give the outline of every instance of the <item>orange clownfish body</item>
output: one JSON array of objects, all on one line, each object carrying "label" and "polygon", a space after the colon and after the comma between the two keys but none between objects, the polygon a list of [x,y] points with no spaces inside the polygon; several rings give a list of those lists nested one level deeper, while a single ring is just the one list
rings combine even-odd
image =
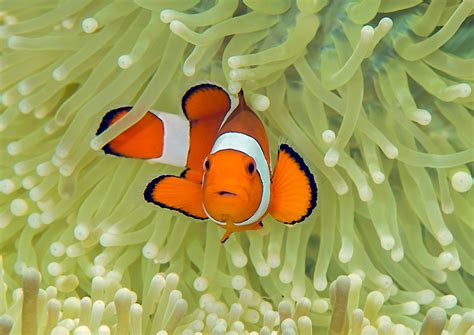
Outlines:
[{"label": "orange clownfish body", "polygon": [[[242,94],[234,96],[216,84],[200,84],[188,90],[182,100],[182,107],[185,117],[154,111],[147,112],[141,120],[106,145],[103,149],[106,153],[119,156],[145,159],[186,168],[180,176],[163,175],[153,180],[146,188],[144,195],[146,200],[161,207],[175,210],[197,219],[210,219],[226,231],[220,242],[225,242],[232,232],[262,229],[262,219],[268,214],[286,224],[294,224],[302,221],[311,214],[316,205],[317,190],[313,175],[303,160],[292,148],[285,144],[280,145],[277,163],[272,174],[271,169],[268,139],[263,125],[259,118],[246,104]],[[96,134],[101,133],[128,112],[132,107],[123,107],[107,112]]]}]

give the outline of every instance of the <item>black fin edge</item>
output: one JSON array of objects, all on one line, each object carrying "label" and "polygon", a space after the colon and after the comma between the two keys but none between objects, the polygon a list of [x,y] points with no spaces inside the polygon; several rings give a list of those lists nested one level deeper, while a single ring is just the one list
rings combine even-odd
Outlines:
[{"label": "black fin edge", "polygon": [[179,176],[181,178],[186,178],[186,176],[187,172],[191,169],[187,168],[184,170],[183,170]]},{"label": "black fin edge", "polygon": [[225,238],[225,239],[220,241],[222,245],[223,244],[226,242],[228,242],[226,241],[230,238],[230,234],[229,236]]},{"label": "black fin edge", "polygon": [[166,178],[171,177],[178,178],[180,178],[172,175],[162,175],[152,180],[147,186],[144,192],[144,197],[147,202],[157,205],[162,208],[179,212],[189,217],[199,220],[205,220],[208,218],[206,217],[204,218],[195,216],[181,209],[177,208],[170,207],[160,202],[154,200],[152,196],[153,191],[157,184],[159,183]]},{"label": "black fin edge", "polygon": [[231,106],[231,100],[227,92],[217,85],[209,83],[202,83],[204,84],[199,84],[188,89],[184,95],[181,101],[181,104],[182,110],[186,118],[189,120],[186,110],[185,105],[186,105],[186,101],[195,93],[200,90],[205,89],[217,89],[225,92],[228,98],[229,102],[229,106]]},{"label": "black fin edge", "polygon": [[111,122],[117,113],[125,111],[128,112],[134,107],[130,106],[123,106],[118,108],[111,110],[105,114],[96,132],[96,136],[97,136],[104,132],[109,126]]},{"label": "black fin edge", "polygon": [[[117,113],[125,111],[128,112],[134,107],[130,106],[124,106],[111,110],[105,114],[96,132],[96,136],[97,136],[104,132],[105,130],[109,128],[111,122],[116,115]],[[122,157],[126,157],[118,153],[113,151],[110,146],[111,145],[107,144],[101,148],[107,154]]]},{"label": "black fin edge", "polygon": [[292,148],[287,144],[282,144],[279,146],[279,150],[283,151],[291,156],[299,166],[306,176],[308,180],[311,191],[311,197],[309,206],[306,213],[298,219],[291,222],[283,222],[284,224],[293,225],[303,221],[309,216],[310,216],[314,209],[317,205],[317,196],[318,190],[316,185],[315,178],[309,168],[306,164],[301,156]]}]

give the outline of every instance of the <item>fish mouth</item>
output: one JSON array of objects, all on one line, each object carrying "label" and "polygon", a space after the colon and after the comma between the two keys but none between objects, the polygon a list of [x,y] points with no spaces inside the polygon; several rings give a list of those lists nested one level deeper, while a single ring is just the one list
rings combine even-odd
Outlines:
[{"label": "fish mouth", "polygon": [[236,200],[247,202],[249,198],[247,191],[243,188],[239,186],[235,185],[211,185],[206,187],[205,193],[209,196],[213,197],[214,199],[231,200],[231,199]]},{"label": "fish mouth", "polygon": [[219,192],[215,192],[220,196],[230,197],[234,196],[234,197],[238,195],[236,194],[231,192],[225,191],[217,191]]}]

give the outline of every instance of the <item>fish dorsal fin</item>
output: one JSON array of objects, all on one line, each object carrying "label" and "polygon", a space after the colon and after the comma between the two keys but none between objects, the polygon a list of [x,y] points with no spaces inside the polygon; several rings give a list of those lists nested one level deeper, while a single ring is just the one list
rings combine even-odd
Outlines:
[{"label": "fish dorsal fin", "polygon": [[[224,88],[218,85],[210,83],[201,83],[190,88],[184,95],[182,99],[182,109],[190,124],[190,148],[187,163],[187,167],[194,171],[201,171],[203,162],[211,150],[224,119],[229,112],[233,108],[235,97],[231,96]],[[192,174],[197,176],[197,172]]]},{"label": "fish dorsal fin", "polygon": [[[157,116],[148,111],[139,121],[115,138],[101,149],[106,153],[113,155],[132,158],[151,159],[160,157],[163,152],[163,137],[164,129],[162,121]],[[118,108],[110,111],[104,116],[96,134],[99,135],[124,116],[133,108],[130,106]]]},{"label": "fish dorsal fin", "polygon": [[182,109],[188,120],[193,121],[210,118],[217,118],[222,119],[230,110],[234,109],[238,101],[236,102],[236,97],[231,95],[222,87],[213,83],[201,83],[190,88],[184,95],[182,99]]},{"label": "fish dorsal fin", "polygon": [[299,154],[286,144],[281,144],[279,150],[278,159],[272,179],[271,192],[271,199],[269,209],[270,215],[277,220],[286,224],[295,224],[304,220],[313,210],[316,206],[317,194],[317,188],[313,175]]},{"label": "fish dorsal fin", "polygon": [[164,175],[155,179],[149,183],[145,190],[144,195],[146,201],[153,203],[163,208],[174,210],[193,218],[202,220],[207,219],[207,217],[202,207],[202,197],[201,184],[195,183],[184,178],[168,175]]}]

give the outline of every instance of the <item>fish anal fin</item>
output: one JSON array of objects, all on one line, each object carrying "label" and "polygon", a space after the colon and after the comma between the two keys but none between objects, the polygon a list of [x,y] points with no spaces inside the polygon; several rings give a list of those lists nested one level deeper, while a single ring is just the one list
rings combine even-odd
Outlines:
[{"label": "fish anal fin", "polygon": [[[149,159],[158,158],[162,156],[163,152],[164,129],[162,120],[152,113],[148,111],[139,121],[115,138],[102,148],[105,153],[113,155],[132,158]],[[133,108],[128,106],[118,108],[110,111],[104,116],[96,134],[99,135],[124,116]]]},{"label": "fish anal fin", "polygon": [[277,220],[286,224],[295,224],[304,220],[313,210],[316,206],[317,196],[317,188],[313,175],[299,154],[286,144],[282,144],[279,149],[279,153],[277,163],[272,177],[271,194],[271,199],[269,209],[270,215]]},{"label": "fish anal fin", "polygon": [[228,230],[226,230],[226,231],[222,237],[221,237],[220,241],[221,243],[225,243],[228,239],[232,233],[232,231]]},{"label": "fish anal fin", "polygon": [[202,206],[202,197],[201,184],[195,183],[184,178],[168,175],[164,175],[154,179],[154,180],[149,183],[145,190],[144,195],[146,201],[153,203],[163,208],[174,210],[193,218],[202,220],[207,219],[207,217]]}]

